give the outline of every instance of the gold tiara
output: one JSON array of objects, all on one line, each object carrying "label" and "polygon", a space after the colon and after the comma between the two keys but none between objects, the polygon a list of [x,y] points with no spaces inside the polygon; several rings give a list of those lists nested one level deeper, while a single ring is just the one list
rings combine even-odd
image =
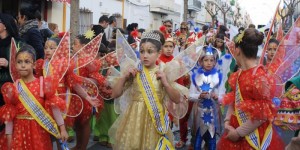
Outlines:
[{"label": "gold tiara", "polygon": [[154,32],[155,31],[149,31],[151,32],[146,32],[142,34],[141,40],[144,39],[151,39],[155,40],[159,42],[161,42],[160,39],[160,35],[159,34]]}]

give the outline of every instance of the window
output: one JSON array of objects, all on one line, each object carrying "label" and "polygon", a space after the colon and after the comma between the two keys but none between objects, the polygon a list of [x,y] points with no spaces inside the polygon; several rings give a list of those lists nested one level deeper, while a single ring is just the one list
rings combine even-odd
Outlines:
[{"label": "window", "polygon": [[87,30],[91,29],[91,26],[93,22],[93,12],[92,12],[88,9],[87,9],[83,8],[85,9],[80,9],[80,12],[79,17],[80,15],[79,21],[80,19],[79,24],[79,34],[84,34]]}]

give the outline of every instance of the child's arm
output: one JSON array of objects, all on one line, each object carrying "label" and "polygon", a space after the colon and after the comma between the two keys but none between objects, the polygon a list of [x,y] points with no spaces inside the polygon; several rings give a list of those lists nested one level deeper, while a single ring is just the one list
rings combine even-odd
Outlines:
[{"label": "child's arm", "polygon": [[170,85],[167,80],[165,73],[161,71],[157,71],[156,74],[157,78],[160,79],[166,91],[166,92],[170,99],[171,100],[175,103],[177,104],[180,103],[181,96],[178,90],[177,90]]},{"label": "child's arm", "polygon": [[60,129],[61,137],[60,137],[63,143],[64,142],[68,139],[68,134],[65,127],[63,118],[61,113],[58,107],[54,106],[52,106],[52,110],[54,118],[56,122]]},{"label": "child's arm", "polygon": [[125,85],[126,81],[130,79],[128,78],[132,78],[135,77],[138,71],[137,69],[129,69],[128,71],[124,73],[125,74],[121,76],[121,77],[116,83],[112,89],[112,98],[117,98],[121,96],[123,92]]},{"label": "child's arm", "polygon": [[11,149],[12,136],[13,128],[13,121],[10,121],[6,123],[5,126],[5,132],[7,140],[7,148],[10,149]]}]

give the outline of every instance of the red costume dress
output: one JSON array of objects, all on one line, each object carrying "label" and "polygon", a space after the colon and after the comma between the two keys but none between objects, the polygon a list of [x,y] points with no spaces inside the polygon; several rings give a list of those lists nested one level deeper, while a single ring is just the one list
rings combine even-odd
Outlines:
[{"label": "red costume dress", "polygon": [[[236,129],[240,135],[239,129],[245,124],[241,125],[238,123],[237,113],[233,110],[238,109],[244,112],[251,121],[251,122],[258,121],[262,121],[255,129],[258,129],[259,139],[261,144],[267,129],[276,114],[276,110],[271,100],[273,97],[275,88],[271,85],[274,85],[274,80],[268,76],[262,66],[256,67],[246,70],[236,72],[231,75],[228,81],[233,91],[224,96],[223,102],[230,105],[226,118],[230,120],[229,124]],[[228,133],[224,133],[217,145],[217,149],[227,150],[245,150],[254,149],[249,143],[245,137],[254,131],[252,130],[244,132],[244,136],[240,137],[240,138],[236,143],[226,138],[227,134]],[[272,150],[280,150],[284,149],[284,144],[283,142],[274,129],[270,128],[273,132],[271,138],[270,144],[268,145],[267,149]],[[242,100],[237,106],[236,102],[237,93],[239,93]],[[238,92],[237,85],[239,88],[239,92]]]},{"label": "red costume dress", "polygon": [[[81,85],[85,82],[82,77],[90,79],[94,82],[95,82],[98,87],[104,85],[105,79],[99,72],[101,65],[100,61],[95,59],[92,62],[85,66],[80,68],[76,71],[75,70],[75,74],[69,74],[67,77],[67,82],[70,83],[71,87],[71,92],[76,94],[80,96],[82,98],[83,102],[83,109],[81,113],[78,117],[74,118],[75,117],[67,117],[66,120],[67,125],[72,126],[73,126],[75,120],[81,122],[79,123],[84,123],[89,119],[91,118],[92,112],[92,107],[90,103],[86,100],[85,100],[83,95],[90,94],[91,91],[86,89],[80,89],[82,90],[86,90],[86,92],[84,91],[78,91],[78,87],[77,89],[76,86]],[[72,97],[70,103],[69,110],[71,114],[76,114],[80,108],[77,107],[82,105],[80,100],[76,100],[74,99],[78,97]],[[97,108],[99,113],[103,106],[103,101],[102,97],[98,94],[97,99],[101,101],[101,105]],[[97,89],[93,89],[92,93],[96,93],[98,92],[94,90],[99,90]],[[75,66],[75,62],[71,62],[71,66]],[[80,61],[82,60],[77,60]],[[76,112],[71,112],[74,111]]]},{"label": "red costume dress", "polygon": [[[1,89],[4,94],[5,105],[0,109],[0,116],[2,121],[13,122],[12,143],[11,142],[12,149],[33,150],[41,150],[39,149],[48,150],[52,150],[52,143],[50,139],[50,134],[42,127],[38,123],[30,114],[24,106],[19,99],[19,94],[15,84],[11,83],[5,83]],[[25,84],[29,90],[41,105],[46,109],[49,114],[52,114],[51,106],[55,106],[63,110],[66,108],[64,101],[55,95],[57,85],[55,84],[57,80],[52,78],[45,78],[43,84],[44,84],[43,88],[40,88],[41,85],[39,77],[33,81]],[[41,89],[43,89],[44,97],[41,97]]]}]

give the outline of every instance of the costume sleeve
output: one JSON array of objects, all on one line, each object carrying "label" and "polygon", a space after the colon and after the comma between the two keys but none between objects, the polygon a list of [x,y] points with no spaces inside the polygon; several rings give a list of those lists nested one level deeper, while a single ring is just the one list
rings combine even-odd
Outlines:
[{"label": "costume sleeve", "polygon": [[194,84],[192,84],[190,85],[189,96],[190,97],[189,100],[192,101],[199,101],[199,99],[198,98],[201,93],[199,93],[201,92],[197,90]]},{"label": "costume sleeve", "polygon": [[17,112],[17,108],[16,108],[15,104],[18,99],[18,93],[16,88],[14,84],[13,83],[9,83],[7,82],[2,86],[1,91],[3,93],[3,97],[4,99],[5,105],[1,106],[0,109],[0,118],[1,122],[8,122],[13,121],[13,120],[16,116]]},{"label": "costume sleeve", "polygon": [[253,79],[253,84],[252,86],[253,92],[252,96],[254,97],[250,100],[244,99],[244,101],[239,105],[237,107],[246,113],[251,119],[252,120],[273,120],[276,115],[277,111],[271,99],[273,98],[275,89],[274,80],[268,77],[265,72],[261,69],[256,71],[257,72]]},{"label": "costume sleeve", "polygon": [[228,82],[232,90],[232,91],[226,94],[221,101],[222,105],[228,105],[234,102],[235,98],[236,80],[237,82],[238,73],[236,72],[232,74],[231,74],[228,80]]},{"label": "costume sleeve", "polygon": [[58,108],[62,111],[65,111],[66,107],[66,102],[62,99],[60,97],[56,96],[56,93],[58,85],[58,79],[55,78],[50,76],[51,77],[44,78],[44,88],[43,86],[44,91],[44,95],[46,100],[45,101],[45,107],[48,112],[52,112],[52,107],[54,106]]},{"label": "costume sleeve", "polygon": [[44,60],[43,59],[39,59],[36,61],[35,76],[37,78],[41,76],[43,76],[43,68]]}]

